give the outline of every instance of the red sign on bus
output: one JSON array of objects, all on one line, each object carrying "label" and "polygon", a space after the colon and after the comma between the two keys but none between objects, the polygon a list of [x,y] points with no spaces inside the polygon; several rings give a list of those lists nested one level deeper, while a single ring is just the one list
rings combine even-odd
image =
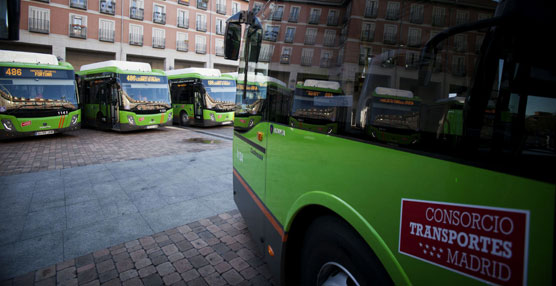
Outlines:
[{"label": "red sign on bus", "polygon": [[407,255],[461,274],[486,282],[504,285],[525,285],[526,281],[529,211],[491,207],[402,199],[401,208],[399,247],[399,252]]}]

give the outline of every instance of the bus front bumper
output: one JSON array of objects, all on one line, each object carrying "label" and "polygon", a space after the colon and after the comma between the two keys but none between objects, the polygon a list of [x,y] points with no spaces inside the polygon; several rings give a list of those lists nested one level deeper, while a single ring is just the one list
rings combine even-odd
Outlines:
[{"label": "bus front bumper", "polygon": [[49,135],[71,131],[73,131],[77,130],[81,128],[81,124],[79,121],[78,123],[72,126],[64,128],[45,130],[30,131],[26,132],[10,131],[6,131],[5,129],[1,129],[0,132],[0,140],[5,139],[15,138],[28,137],[36,136]]},{"label": "bus front bumper", "polygon": [[150,129],[155,129],[166,126],[172,126],[172,120],[171,120],[161,124],[140,125],[132,125],[128,123],[120,123],[119,126],[119,130],[124,132],[129,131],[139,130]]}]

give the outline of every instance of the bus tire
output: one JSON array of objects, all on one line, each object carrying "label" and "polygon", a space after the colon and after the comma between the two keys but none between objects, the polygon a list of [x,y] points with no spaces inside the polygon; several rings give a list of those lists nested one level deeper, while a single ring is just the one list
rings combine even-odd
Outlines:
[{"label": "bus tire", "polygon": [[187,113],[188,112],[182,111],[180,114],[180,123],[182,126],[186,126],[189,125],[189,117]]},{"label": "bus tire", "polygon": [[327,215],[315,219],[307,229],[303,242],[301,257],[300,285],[322,285],[326,282],[335,285],[394,285],[384,268],[372,250],[355,231],[352,227],[336,216]]}]

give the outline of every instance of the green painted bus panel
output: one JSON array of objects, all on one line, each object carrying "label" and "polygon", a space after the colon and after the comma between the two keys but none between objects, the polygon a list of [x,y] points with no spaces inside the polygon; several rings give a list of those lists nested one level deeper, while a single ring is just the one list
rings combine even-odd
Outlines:
[{"label": "green painted bus panel", "polygon": [[[252,189],[261,200],[265,200],[265,178],[266,154],[255,148],[237,136],[234,136],[233,143],[233,164],[237,171],[241,174]],[[244,138],[264,148],[266,147],[267,136],[268,124],[266,123],[262,123],[255,126],[248,132],[241,134]],[[258,141],[257,134],[258,132],[263,132],[263,141]]]},{"label": "green painted bus panel", "polygon": [[194,105],[192,104],[172,104],[173,110],[173,115],[174,119],[179,120],[180,120],[180,116],[182,111],[186,112],[190,118],[194,116]]},{"label": "green painted bus panel", "polygon": [[[203,110],[203,119],[209,121],[213,121],[219,123],[233,121],[234,119],[234,111],[228,112],[217,112],[212,110],[204,109]],[[212,113],[214,117],[214,120],[212,120],[211,115]]]},{"label": "green painted bus panel", "polygon": [[133,112],[120,110],[119,115],[120,123],[125,124],[129,124],[128,116],[132,116],[134,120],[136,126],[146,126],[150,125],[163,124],[167,123],[168,119],[172,112],[171,108],[164,113],[148,114],[137,114]]},{"label": "green painted bus panel", "polygon": [[236,128],[245,129],[249,128],[249,127],[250,122],[254,122],[250,125],[254,126],[258,124],[261,120],[262,116],[261,115],[243,116],[239,116],[235,115],[234,118],[234,127]]},{"label": "green painted bus panel", "polygon": [[[77,120],[74,125],[76,125],[81,122],[81,110],[76,110],[65,115],[42,117],[17,117],[9,115],[0,114],[0,120],[7,119],[11,121],[15,128],[15,132],[34,132],[39,131],[54,130],[69,127],[71,126],[71,121],[73,116],[77,116]],[[4,126],[0,124],[0,129],[4,130]]]},{"label": "green painted bus panel", "polygon": [[[395,265],[400,264],[413,284],[428,284],[431,276],[441,285],[455,284],[476,285],[478,281],[467,277],[398,253],[400,211],[402,198],[493,207],[509,208],[530,211],[529,236],[528,284],[537,285],[552,278],[553,231],[554,217],[555,185],[470,166],[379,146],[273,124],[274,132],[262,141],[269,140],[267,151],[268,157],[266,191],[262,176],[253,176],[261,163],[249,165],[258,158],[248,153],[255,149],[234,137],[234,166],[252,187],[261,193],[265,191],[264,203],[284,226],[291,224],[287,215],[298,212],[291,207],[306,192],[323,192],[340,199],[351,207],[338,213],[362,234],[376,232],[377,237],[362,235],[369,244],[382,240],[387,245],[388,251],[376,251],[390,273],[399,273],[393,278],[403,284],[404,278]],[[269,128],[269,123],[263,122],[242,135],[254,142],[264,146],[256,140],[257,132],[263,132]],[[305,203],[330,207],[325,200]],[[365,224],[352,219],[359,216],[365,218]],[[390,261],[388,252],[392,253],[397,261]],[[238,151],[242,153],[243,163],[237,158]],[[393,174],[404,179],[392,179]],[[380,198],[380,203],[376,204],[374,198]]]}]

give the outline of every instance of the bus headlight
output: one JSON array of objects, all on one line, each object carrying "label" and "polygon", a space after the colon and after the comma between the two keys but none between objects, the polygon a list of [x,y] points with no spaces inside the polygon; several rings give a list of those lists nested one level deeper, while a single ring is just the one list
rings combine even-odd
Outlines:
[{"label": "bus headlight", "polygon": [[132,115],[128,115],[127,118],[130,125],[135,125],[135,123],[134,119]]},{"label": "bus headlight", "polygon": [[12,122],[10,121],[12,120],[6,119],[2,119],[2,121],[1,121],[3,126],[5,130],[9,131],[13,131],[14,130],[14,126]]},{"label": "bus headlight", "polygon": [[215,121],[215,117],[214,113],[211,113],[210,115],[210,119],[213,121]]},{"label": "bus headlight", "polygon": [[73,115],[71,121],[71,125],[73,125],[77,124],[78,116],[79,115]]},{"label": "bus headlight", "polygon": [[171,121],[173,118],[173,114],[174,113],[170,112],[169,111],[167,121]]},{"label": "bus headlight", "polygon": [[249,129],[251,127],[253,127],[254,123],[254,119],[250,119],[249,123],[248,124]]}]

